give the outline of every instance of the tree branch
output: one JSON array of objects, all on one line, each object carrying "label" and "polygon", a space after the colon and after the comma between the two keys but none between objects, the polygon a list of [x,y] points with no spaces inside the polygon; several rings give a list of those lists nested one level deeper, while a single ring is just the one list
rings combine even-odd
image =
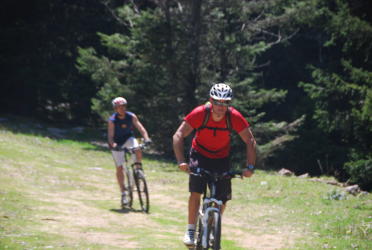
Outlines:
[{"label": "tree branch", "polygon": [[[115,12],[109,5],[109,2],[107,1],[102,1],[102,3],[110,13],[116,21],[120,22],[118,23],[126,27],[128,27],[128,24],[123,21]],[[129,25],[130,29],[131,28],[133,27],[133,23],[129,20],[128,19]]]}]

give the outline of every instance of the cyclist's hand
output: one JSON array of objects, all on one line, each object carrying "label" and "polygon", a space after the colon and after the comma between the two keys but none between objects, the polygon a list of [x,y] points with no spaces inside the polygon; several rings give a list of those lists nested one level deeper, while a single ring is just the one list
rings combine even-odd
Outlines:
[{"label": "cyclist's hand", "polygon": [[252,176],[253,174],[253,172],[249,170],[246,169],[242,171],[244,172],[242,173],[244,177],[247,177],[248,178]]},{"label": "cyclist's hand", "polygon": [[117,147],[117,143],[113,142],[114,143],[109,143],[109,147],[111,150],[116,148]]},{"label": "cyclist's hand", "polygon": [[181,163],[179,164],[178,165],[179,169],[185,172],[189,172],[189,165],[186,163]]},{"label": "cyclist's hand", "polygon": [[153,141],[149,138],[145,140],[144,143],[146,146],[150,145],[152,142]]}]

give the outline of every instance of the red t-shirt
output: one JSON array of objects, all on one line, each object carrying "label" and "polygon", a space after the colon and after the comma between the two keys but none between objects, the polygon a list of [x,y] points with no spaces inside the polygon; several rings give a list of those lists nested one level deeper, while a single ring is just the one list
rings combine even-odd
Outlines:
[{"label": "red t-shirt", "polygon": [[[197,131],[195,136],[192,142],[192,146],[196,151],[205,156],[209,158],[223,158],[229,156],[230,146],[230,132],[227,130],[216,130],[214,135],[214,130],[206,128]],[[199,128],[202,124],[204,120],[205,112],[205,104],[197,107],[187,115],[184,119],[189,125],[195,129]],[[230,115],[231,119],[231,126],[233,130],[239,133],[244,129],[250,126],[249,124],[239,111],[231,107],[231,111]],[[213,120],[211,113],[208,121],[206,125],[208,127],[227,128],[226,117],[217,122]],[[209,150],[218,152],[212,153],[205,150],[198,145],[198,143]],[[212,108],[211,107],[210,112],[212,112]]]}]

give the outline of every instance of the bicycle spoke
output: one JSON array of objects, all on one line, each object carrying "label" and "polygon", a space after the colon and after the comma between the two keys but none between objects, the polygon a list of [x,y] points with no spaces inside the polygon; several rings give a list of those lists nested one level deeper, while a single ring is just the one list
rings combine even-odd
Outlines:
[{"label": "bicycle spoke", "polygon": [[140,205],[142,210],[143,211],[147,213],[149,212],[149,195],[147,185],[145,178],[145,176],[142,170],[137,170],[136,177],[136,182],[137,190],[139,198]]},{"label": "bicycle spoke", "polygon": [[127,198],[128,202],[128,204],[127,206],[131,208],[133,203],[133,178],[131,173],[126,167],[125,172],[126,177],[125,184],[125,188],[128,194]]}]

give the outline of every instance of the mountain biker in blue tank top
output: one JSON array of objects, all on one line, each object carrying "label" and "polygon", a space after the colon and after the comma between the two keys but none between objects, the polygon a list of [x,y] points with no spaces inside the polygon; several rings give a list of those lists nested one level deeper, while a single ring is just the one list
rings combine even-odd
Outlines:
[{"label": "mountain biker in blue tank top", "polygon": [[[189,167],[199,167],[207,170],[211,172],[223,173],[230,169],[230,132],[235,131],[246,144],[246,167],[243,171],[243,177],[251,177],[253,173],[256,156],[255,147],[256,143],[249,124],[241,114],[237,110],[230,106],[232,95],[232,89],[227,84],[221,83],[213,85],[210,91],[210,95],[209,104],[203,105],[197,107],[187,115],[173,136],[173,146],[179,169],[189,173]],[[186,232],[184,236],[184,244],[189,247],[195,245],[195,233],[197,218],[201,195],[206,187],[206,181],[199,176],[189,175],[189,191],[190,193],[188,205],[188,224]],[[221,180],[216,183],[216,197],[223,202],[222,213],[226,206],[226,202],[231,199],[231,180]],[[191,134],[195,129],[196,131],[190,151],[189,163],[185,162],[184,149],[184,138]]]},{"label": "mountain biker in blue tank top", "polygon": [[[127,190],[125,190],[125,179],[123,171],[124,155],[124,151],[115,151],[111,149],[119,147],[123,148],[126,147],[136,147],[139,145],[138,142],[134,136],[134,127],[138,130],[144,139],[146,144],[151,142],[151,141],[146,130],[139,120],[135,114],[126,110],[127,106],[127,102],[125,98],[121,97],[116,97],[112,102],[113,107],[115,111],[108,119],[108,145],[111,150],[113,158],[116,166],[116,175],[119,186],[121,193],[121,202],[124,206],[128,203],[127,198]],[[136,167],[142,167],[142,153],[141,149],[135,150],[135,163]]]}]

